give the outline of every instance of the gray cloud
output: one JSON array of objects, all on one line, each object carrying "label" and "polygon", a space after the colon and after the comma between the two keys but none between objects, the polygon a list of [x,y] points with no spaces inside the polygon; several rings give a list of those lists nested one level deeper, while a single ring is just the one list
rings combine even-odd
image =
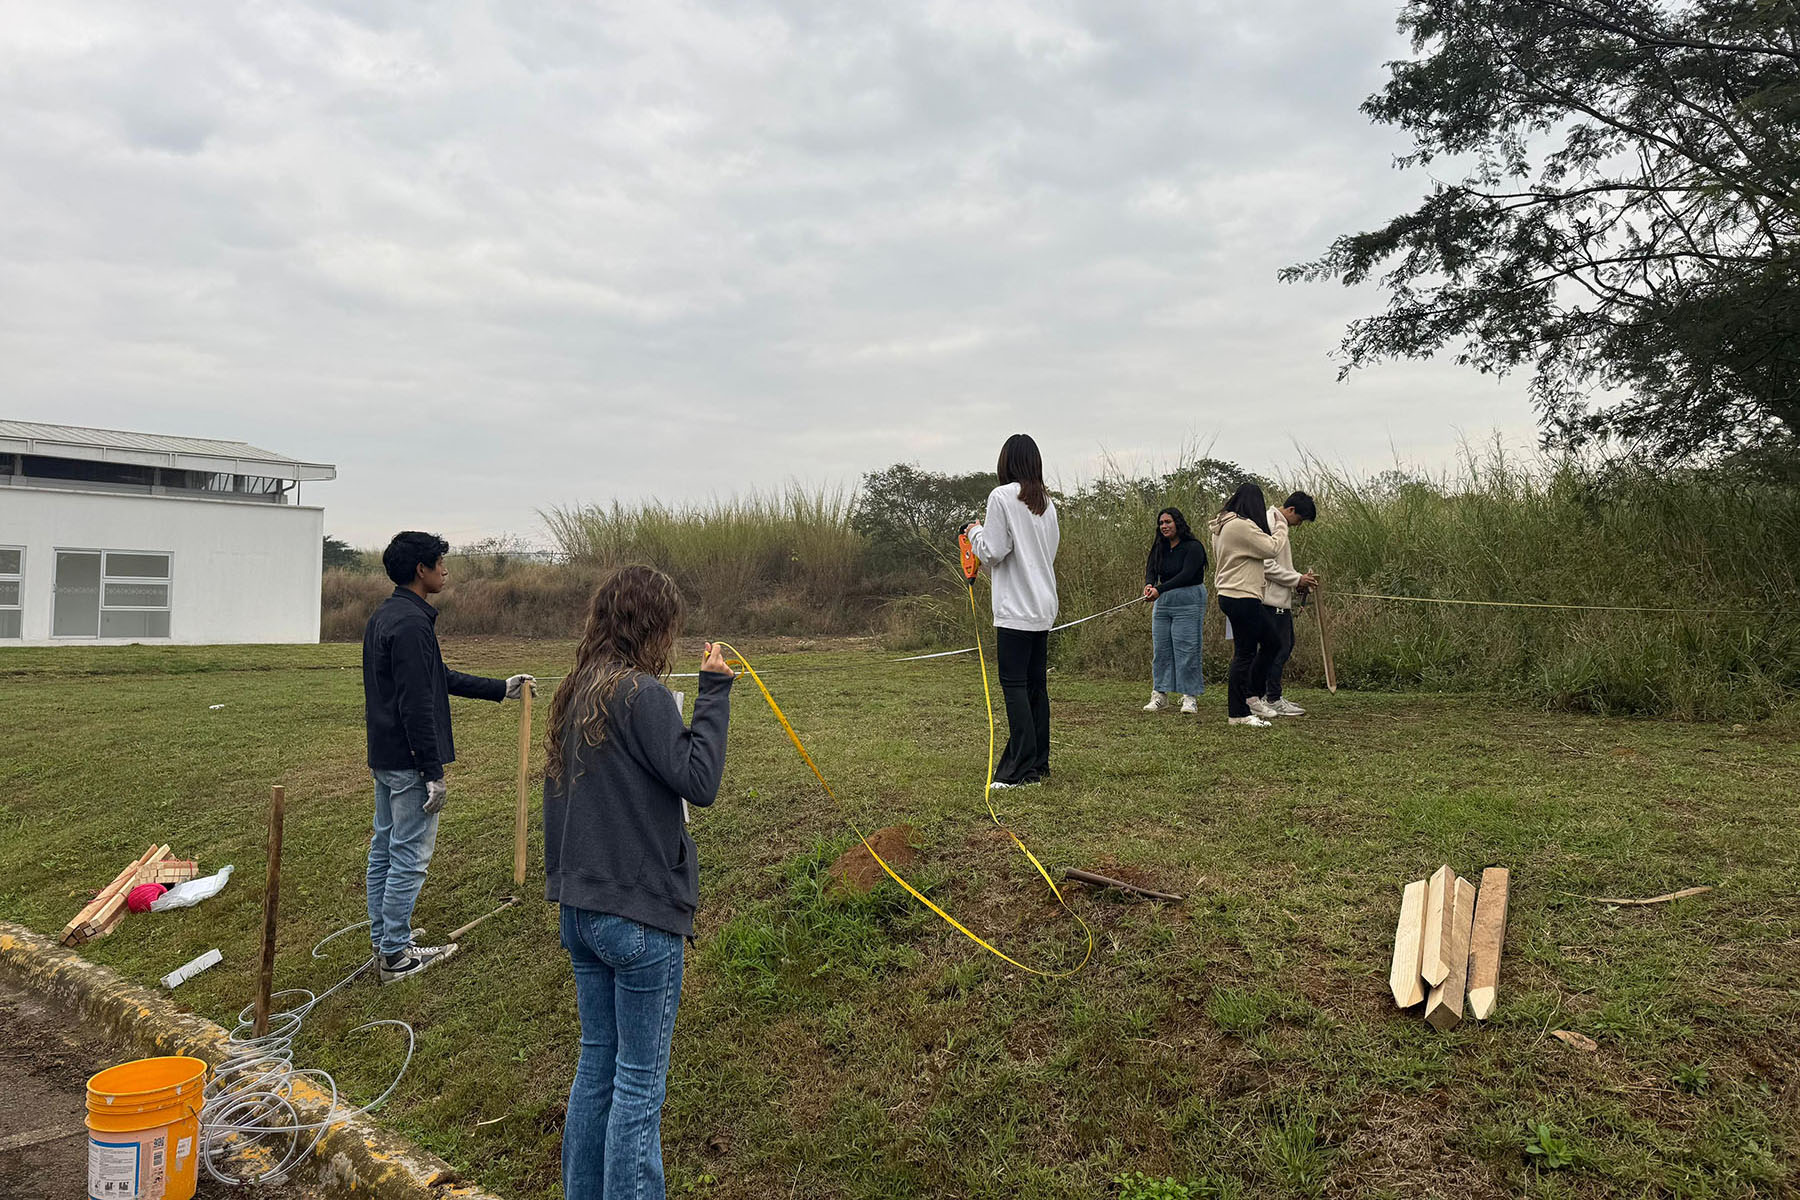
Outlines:
[{"label": "gray cloud", "polygon": [[1329,357],[1345,320],[1380,302],[1375,293],[1277,285],[1274,271],[1409,205],[1426,181],[1387,167],[1401,143],[1355,111],[1403,47],[1392,32],[1393,0],[1037,3],[532,5],[315,3],[281,5],[8,4],[0,21],[0,381],[8,416],[239,438],[341,465],[341,480],[317,489],[332,529],[366,542],[401,524],[443,528],[454,537],[535,529],[534,508],[580,499],[695,496],[798,479],[833,482],[904,457],[946,470],[984,467],[1007,432],[1033,430],[1066,480],[1095,470],[1102,453],[1164,462],[1193,441],[1257,467],[1293,462],[1300,446],[1357,468],[1445,458],[1462,430],[1532,436],[1523,392],[1437,363],[1384,367],[1337,386]]}]

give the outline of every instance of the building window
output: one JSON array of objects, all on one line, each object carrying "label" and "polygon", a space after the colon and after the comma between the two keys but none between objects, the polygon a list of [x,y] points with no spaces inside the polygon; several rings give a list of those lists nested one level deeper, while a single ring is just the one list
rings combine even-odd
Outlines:
[{"label": "building window", "polygon": [[22,635],[23,548],[0,546],[0,640],[19,639]]},{"label": "building window", "polygon": [[52,633],[54,637],[163,638],[170,636],[171,556],[165,553],[129,551],[84,551],[58,550],[57,554]]}]

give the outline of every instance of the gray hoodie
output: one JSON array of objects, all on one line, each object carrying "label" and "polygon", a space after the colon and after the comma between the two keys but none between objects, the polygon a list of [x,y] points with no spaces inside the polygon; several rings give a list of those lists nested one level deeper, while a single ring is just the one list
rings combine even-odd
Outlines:
[{"label": "gray hoodie", "polygon": [[691,936],[698,895],[697,851],[686,830],[681,801],[707,807],[715,800],[724,768],[732,675],[701,673],[691,729],[685,726],[672,693],[655,677],[633,672],[620,681],[609,704],[606,734],[598,747],[588,746],[577,729],[564,730],[564,769],[558,778],[546,780],[544,791],[546,899],[582,909],[622,916],[680,936]]}]

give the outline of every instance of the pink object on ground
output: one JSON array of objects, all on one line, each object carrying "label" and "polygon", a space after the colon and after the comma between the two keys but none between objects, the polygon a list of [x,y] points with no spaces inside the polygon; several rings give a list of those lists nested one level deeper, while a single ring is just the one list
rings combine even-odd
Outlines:
[{"label": "pink object on ground", "polygon": [[149,911],[151,903],[168,891],[164,885],[155,883],[138,885],[130,891],[126,900],[126,908],[133,913],[143,913]]}]

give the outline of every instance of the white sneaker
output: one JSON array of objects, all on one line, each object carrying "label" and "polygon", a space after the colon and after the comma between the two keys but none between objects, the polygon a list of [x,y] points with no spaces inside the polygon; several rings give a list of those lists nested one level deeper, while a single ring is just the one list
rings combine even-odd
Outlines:
[{"label": "white sneaker", "polygon": [[1165,693],[1158,691],[1152,691],[1150,701],[1143,707],[1142,711],[1160,711],[1168,705]]},{"label": "white sneaker", "polygon": [[1184,694],[1181,698],[1181,705],[1179,711],[1183,714],[1196,714],[1198,711],[1197,703],[1194,696]]},{"label": "white sneaker", "polygon": [[1293,717],[1305,715],[1306,710],[1302,707],[1285,698],[1270,702],[1271,708],[1276,715]]},{"label": "white sneaker", "polygon": [[1265,700],[1261,697],[1251,697],[1245,702],[1253,715],[1266,719],[1272,718],[1278,715],[1275,709]]},{"label": "white sneaker", "polygon": [[1255,715],[1240,717],[1229,717],[1229,723],[1233,725],[1245,725],[1257,727],[1270,727],[1271,722]]}]

